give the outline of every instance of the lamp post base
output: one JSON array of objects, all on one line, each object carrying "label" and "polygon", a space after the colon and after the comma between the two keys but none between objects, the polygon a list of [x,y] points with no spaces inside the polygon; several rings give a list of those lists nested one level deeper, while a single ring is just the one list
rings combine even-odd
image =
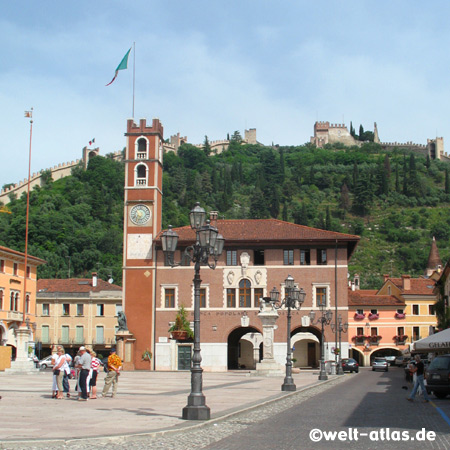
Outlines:
[{"label": "lamp post base", "polygon": [[328,376],[326,374],[320,373],[318,378],[321,382],[322,381],[328,380]]},{"label": "lamp post base", "polygon": [[325,362],[326,361],[322,360],[320,362],[320,371],[319,375],[318,380],[323,381],[328,380],[328,378],[325,367]]},{"label": "lamp post base", "polygon": [[192,405],[188,405],[183,408],[182,413],[182,419],[187,420],[210,420],[210,408],[205,405],[197,405],[199,406]]},{"label": "lamp post base", "polygon": [[296,391],[296,385],[292,382],[286,382],[286,381],[282,384],[281,389],[283,391],[288,391],[293,392],[291,391]]}]

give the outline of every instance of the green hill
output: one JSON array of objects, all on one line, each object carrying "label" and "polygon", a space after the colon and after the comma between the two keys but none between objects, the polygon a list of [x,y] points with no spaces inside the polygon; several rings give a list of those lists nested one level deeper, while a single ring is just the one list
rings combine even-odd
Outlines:
[{"label": "green hill", "polygon": [[[425,269],[432,237],[436,237],[442,260],[446,262],[450,255],[450,193],[448,165],[403,151],[384,152],[378,144],[366,143],[361,147],[327,146],[322,150],[310,145],[275,148],[242,144],[238,138],[232,140],[228,150],[218,155],[211,155],[207,144],[203,150],[185,143],[178,152],[165,154],[163,181],[163,227],[187,225],[189,211],[197,200],[208,210],[218,210],[221,218],[263,218],[274,217],[308,226],[361,235],[361,241],[351,261],[350,272],[360,274],[363,288],[378,287],[383,273],[421,275]],[[29,253],[49,261],[39,269],[39,277],[68,277],[70,264],[71,276],[84,276],[96,270],[104,280],[112,276],[116,283],[121,283],[124,169],[121,163],[108,158],[93,157],[86,172],[77,167],[72,176],[53,182],[50,178],[44,187],[32,191],[30,202]],[[8,204],[13,214],[0,214],[0,244],[23,251],[25,231],[25,196]]]}]

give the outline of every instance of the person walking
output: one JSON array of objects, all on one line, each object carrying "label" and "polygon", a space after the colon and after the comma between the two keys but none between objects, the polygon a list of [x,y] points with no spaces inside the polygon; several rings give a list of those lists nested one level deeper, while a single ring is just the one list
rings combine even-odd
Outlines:
[{"label": "person walking", "polygon": [[421,360],[419,355],[416,355],[415,358],[416,362],[415,367],[411,366],[410,369],[411,372],[416,374],[416,380],[412,391],[410,395],[407,399],[408,401],[413,402],[416,394],[419,387],[421,388],[425,403],[429,402],[428,394],[426,388],[424,384],[424,365]]},{"label": "person walking", "polygon": [[122,366],[122,362],[120,358],[116,353],[116,349],[112,347],[110,351],[110,355],[108,358],[108,372],[105,379],[105,384],[102,393],[102,397],[106,397],[107,394],[112,384],[112,398],[116,397],[117,390],[117,386],[118,378],[120,374],[120,370]]},{"label": "person walking", "polygon": [[56,399],[64,399],[63,392],[63,383],[64,371],[63,367],[65,363],[65,356],[63,347],[57,347],[57,358],[55,362],[55,366],[53,368],[53,373],[56,378],[57,387],[58,389]]},{"label": "person walking", "polygon": [[80,358],[78,363],[78,367],[80,370],[79,383],[79,387],[81,391],[81,397],[77,400],[82,401],[87,401],[88,397],[88,389],[87,380],[89,375],[91,364],[91,356],[86,351],[86,349],[83,345],[79,350],[80,354]]}]

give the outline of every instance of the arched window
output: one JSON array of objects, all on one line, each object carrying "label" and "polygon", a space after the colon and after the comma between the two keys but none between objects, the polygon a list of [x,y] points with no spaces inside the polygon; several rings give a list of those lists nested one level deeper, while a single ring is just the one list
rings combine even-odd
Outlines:
[{"label": "arched window", "polygon": [[147,167],[143,164],[139,164],[136,168],[136,181],[135,185],[138,186],[146,186],[147,184]]},{"label": "arched window", "polygon": [[15,293],[13,292],[11,292],[10,297],[10,310],[13,311],[14,311],[14,305]]},{"label": "arched window", "polygon": [[13,310],[18,311],[19,309],[19,293],[16,293],[15,298],[15,309]]},{"label": "arched window", "polygon": [[26,299],[25,312],[28,313],[30,312],[30,296],[28,293],[26,296]]},{"label": "arched window", "polygon": [[142,137],[137,140],[137,153],[136,155],[137,159],[147,159],[147,140],[144,138]]},{"label": "arched window", "polygon": [[4,291],[2,290],[0,290],[0,310],[4,309],[3,308],[3,307]]},{"label": "arched window", "polygon": [[251,307],[251,284],[249,280],[248,279],[244,279],[240,281],[239,286],[239,307]]}]

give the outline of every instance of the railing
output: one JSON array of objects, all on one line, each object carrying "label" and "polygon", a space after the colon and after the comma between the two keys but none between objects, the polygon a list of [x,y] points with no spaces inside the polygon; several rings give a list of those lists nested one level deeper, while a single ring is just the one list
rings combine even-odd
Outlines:
[{"label": "railing", "polygon": [[73,339],[69,338],[59,338],[58,340],[58,344],[65,345],[73,344]]}]

